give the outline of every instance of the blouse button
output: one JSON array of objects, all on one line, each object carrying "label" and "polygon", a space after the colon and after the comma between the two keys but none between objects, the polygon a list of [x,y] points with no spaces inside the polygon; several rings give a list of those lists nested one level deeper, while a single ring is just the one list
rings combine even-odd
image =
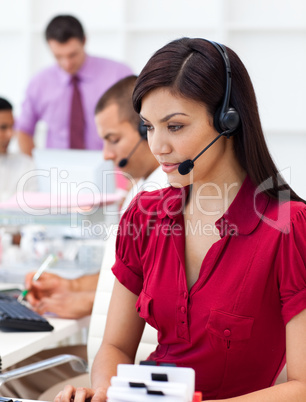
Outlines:
[{"label": "blouse button", "polygon": [[188,295],[187,291],[186,293],[185,291],[183,295],[184,299],[187,299]]},{"label": "blouse button", "polygon": [[229,337],[231,335],[231,331],[229,329],[225,329],[227,330],[224,330],[224,335],[225,337]]},{"label": "blouse button", "polygon": [[181,312],[184,313],[186,312],[186,308],[185,307],[181,307]]}]

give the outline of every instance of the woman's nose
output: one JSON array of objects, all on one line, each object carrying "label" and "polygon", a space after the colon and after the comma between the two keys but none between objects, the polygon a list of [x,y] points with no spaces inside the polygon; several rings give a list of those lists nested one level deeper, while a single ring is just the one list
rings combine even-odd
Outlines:
[{"label": "woman's nose", "polygon": [[167,135],[161,130],[155,130],[153,134],[148,136],[148,141],[151,152],[155,155],[167,154],[171,152],[171,147],[169,141],[168,143]]}]

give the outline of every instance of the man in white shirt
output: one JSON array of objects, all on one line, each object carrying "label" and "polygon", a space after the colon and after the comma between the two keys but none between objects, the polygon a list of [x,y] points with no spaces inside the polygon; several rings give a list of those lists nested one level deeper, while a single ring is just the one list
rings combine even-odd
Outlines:
[{"label": "man in white shirt", "polygon": [[[132,94],[137,76],[130,76],[121,80],[114,85],[100,98],[95,111],[95,121],[99,135],[104,141],[103,157],[107,160],[112,160],[129,181],[130,189],[121,208],[121,214],[125,211],[133,197],[141,190],[151,191],[162,187],[167,186],[167,177],[152,154],[146,140],[146,130],[141,124],[139,116],[134,110],[132,104]],[[32,288],[27,297],[35,310],[41,314],[50,312],[64,318],[78,318],[91,314],[99,274],[88,275],[72,280],[66,279],[50,273],[44,273],[36,283],[32,284],[33,272],[27,275],[26,282],[27,286]],[[73,383],[70,377],[77,374],[59,367],[52,370],[47,370],[6,384],[0,390],[2,394],[12,397],[27,399],[36,399],[48,388],[62,380],[68,383]],[[34,356],[35,361],[63,353],[69,353],[76,354],[82,357],[86,356],[86,345],[80,345],[80,347],[58,348],[49,350]],[[113,238],[111,236],[106,245],[108,255],[113,252],[115,262],[115,250]],[[33,357],[19,364],[23,366],[33,362]],[[81,377],[80,384],[89,379],[89,375]],[[59,383],[58,390],[62,389],[63,385]],[[55,396],[54,390],[51,395]]]},{"label": "man in white shirt", "polygon": [[[20,153],[9,153],[8,148],[11,140],[14,134],[14,123],[13,108],[10,102],[4,98],[0,98],[0,202],[5,201],[11,197],[16,193],[18,183],[22,176],[34,169],[34,164],[32,158],[27,155]],[[35,178],[32,178],[26,181],[25,186],[19,189],[21,191],[36,191],[37,185]]]},{"label": "man in white shirt", "polygon": [[[121,208],[121,214],[125,211],[133,197],[141,190],[150,191],[167,186],[167,177],[150,151],[146,138],[146,130],[141,124],[139,116],[134,110],[132,104],[132,93],[137,76],[128,76],[115,84],[102,96],[97,104],[95,112],[95,121],[99,135],[104,141],[103,155],[105,160],[112,160],[128,180],[130,189]],[[87,275],[73,280],[65,279],[53,274],[45,273],[41,276],[39,281],[32,283],[33,272],[26,277],[26,285],[34,289],[28,293],[28,300],[36,311],[42,314],[46,312],[52,312],[63,318],[79,318],[91,313],[97,283],[99,274]]]}]

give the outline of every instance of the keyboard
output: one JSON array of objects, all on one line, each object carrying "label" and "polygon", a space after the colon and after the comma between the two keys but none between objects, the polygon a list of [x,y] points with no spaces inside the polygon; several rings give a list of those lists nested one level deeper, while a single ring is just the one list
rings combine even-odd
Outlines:
[{"label": "keyboard", "polygon": [[25,305],[17,301],[14,297],[10,296],[6,296],[0,295],[0,329],[16,330],[21,331],[51,331],[55,328],[44,318],[37,313],[33,311]]}]

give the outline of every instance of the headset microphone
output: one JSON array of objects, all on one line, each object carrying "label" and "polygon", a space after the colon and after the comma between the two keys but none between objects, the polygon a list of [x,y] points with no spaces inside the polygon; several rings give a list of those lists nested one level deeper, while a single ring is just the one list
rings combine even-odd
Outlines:
[{"label": "headset microphone", "polygon": [[121,159],[118,164],[119,167],[122,168],[126,166],[129,160],[134,153],[137,149],[140,144],[144,139],[145,138],[141,137],[129,154],[126,158]]},{"label": "headset microphone", "polygon": [[185,175],[189,173],[194,167],[194,162],[209,148],[222,136],[227,135],[227,132],[223,132],[225,133],[220,133],[217,137],[202,150],[195,158],[191,160],[189,159],[181,163],[178,168],[178,172],[182,175]]},{"label": "headset microphone", "polygon": [[140,135],[141,138],[139,140],[126,158],[121,159],[118,164],[118,167],[122,168],[126,166],[129,160],[134,153],[135,152],[142,141],[143,140],[147,140],[147,130],[146,125],[145,127],[142,121],[139,124],[138,131]]}]

